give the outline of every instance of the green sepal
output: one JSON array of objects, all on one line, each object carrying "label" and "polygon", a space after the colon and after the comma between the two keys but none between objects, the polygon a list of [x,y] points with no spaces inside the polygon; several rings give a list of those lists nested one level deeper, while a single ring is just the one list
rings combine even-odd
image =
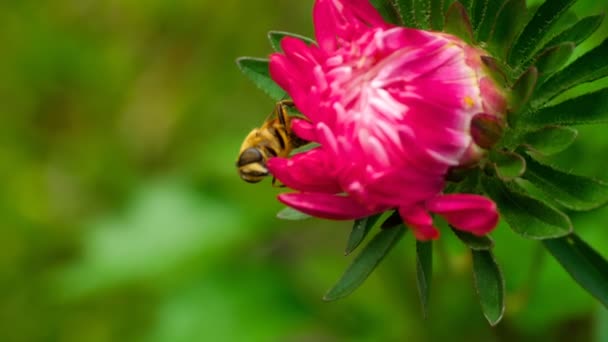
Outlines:
[{"label": "green sepal", "polygon": [[574,52],[575,46],[574,42],[565,42],[549,48],[545,50],[536,58],[536,62],[534,64],[538,70],[539,76],[547,76],[557,71],[566,64]]},{"label": "green sepal", "polygon": [[595,32],[600,26],[604,18],[605,14],[599,14],[601,15],[590,16],[583,18],[554,37],[541,49],[544,50],[549,47],[557,45],[566,42],[572,42],[576,45],[580,44]]},{"label": "green sepal", "polygon": [[578,131],[569,127],[553,126],[547,126],[538,130],[527,133],[522,139],[522,144],[533,153],[539,154],[543,156],[549,156],[561,152],[571,145],[575,140],[578,134]]},{"label": "green sepal", "polygon": [[529,112],[522,116],[520,121],[529,128],[534,128],[543,127],[549,125],[573,125],[603,123],[608,122],[608,87],[604,89],[565,101],[550,107],[546,107],[534,112]]},{"label": "green sepal", "polygon": [[239,68],[257,87],[263,91],[274,100],[278,101],[286,97],[286,92],[277,85],[271,78],[269,74],[269,60],[265,59],[249,57],[239,57],[236,62]]},{"label": "green sepal", "polygon": [[428,309],[432,279],[433,260],[432,247],[432,241],[416,241],[416,265],[417,285],[424,318],[428,317]]},{"label": "green sepal", "polygon": [[530,58],[538,46],[550,31],[553,26],[577,0],[550,0],[542,3],[534,15],[521,32],[513,44],[508,60],[510,65],[518,66]]},{"label": "green sepal", "polygon": [[490,158],[494,166],[496,172],[496,176],[500,179],[504,181],[509,181],[519,177],[523,175],[526,171],[526,162],[524,158],[520,155],[511,151],[506,150],[502,151],[491,151]]},{"label": "green sepal", "polygon": [[500,139],[503,135],[504,128],[504,124],[501,119],[500,119],[494,115],[483,113],[479,113],[474,116],[471,121],[470,130],[471,138],[472,136],[474,142],[480,147],[487,150],[493,147]]},{"label": "green sepal", "polygon": [[404,226],[401,225],[394,228],[381,230],[365,247],[357,256],[346,270],[340,279],[326,294],[322,299],[326,301],[333,301],[348,296],[362,284],[404,234],[406,230]]},{"label": "green sepal", "polygon": [[587,291],[601,302],[604,306],[608,307],[608,261],[575,234],[570,235],[557,239],[544,240],[543,244],[553,256],[573,278],[577,282]]},{"label": "green sepal", "polygon": [[509,225],[513,231],[525,238],[538,240],[555,238],[567,235],[572,232],[572,225],[569,217],[557,209],[546,203],[529,196],[513,184],[506,184],[495,177],[482,176],[482,184],[485,192],[494,200],[498,207],[502,217]]},{"label": "green sepal", "polygon": [[276,214],[276,217],[280,219],[287,220],[295,221],[307,219],[311,218],[313,216],[308,215],[290,207],[285,207]]},{"label": "green sepal", "polygon": [[378,214],[370,216],[364,218],[355,220],[350,234],[347,243],[345,250],[345,255],[349,254],[356,249],[365,238],[371,229],[380,218],[381,214]]},{"label": "green sepal", "polygon": [[588,52],[548,79],[537,89],[531,102],[532,108],[538,108],[552,99],[556,96],[573,87],[581,84],[597,80],[602,78],[608,76],[608,47],[608,39],[602,42],[599,46]]},{"label": "green sepal", "polygon": [[504,315],[505,305],[505,287],[504,278],[501,270],[497,263],[493,254],[490,250],[472,250],[473,268],[474,281],[477,294],[479,298],[483,313],[490,325],[494,326],[498,324]]},{"label": "green sepal", "polygon": [[488,49],[494,53],[494,55],[505,59],[513,40],[521,28],[527,15],[526,16],[527,9],[525,0],[508,0],[503,5],[499,11],[488,39]]},{"label": "green sepal", "polygon": [[608,202],[608,184],[594,179],[578,175],[567,173],[536,161],[532,157],[527,157],[527,170],[523,177],[544,193],[548,197],[568,209],[576,211],[584,211],[594,209],[604,205]]},{"label": "green sepal", "polygon": [[293,33],[281,31],[268,31],[268,38],[272,48],[278,52],[282,52],[281,44],[280,43],[283,38],[288,37],[292,37],[300,40],[309,45],[316,43],[313,39],[300,35]]},{"label": "green sepal", "polygon": [[449,7],[445,17],[444,32],[450,33],[459,37],[468,43],[472,43],[474,38],[471,24],[466,9],[460,2],[456,1]]},{"label": "green sepal", "polygon": [[[510,107],[511,111],[515,113],[525,105],[527,104],[531,97],[534,92],[537,83],[538,77],[538,71],[536,67],[532,66],[525,71],[518,79],[514,84],[511,90]],[[508,118],[511,124],[516,119],[515,115],[511,115]]]},{"label": "green sepal", "polygon": [[475,235],[471,233],[459,230],[452,227],[450,227],[459,240],[465,244],[469,249],[478,251],[483,250],[491,250],[494,246],[494,241],[489,235],[479,236]]},{"label": "green sepal", "polygon": [[507,87],[508,82],[508,78],[506,73],[504,70],[504,66],[502,66],[498,60],[490,56],[481,56],[481,60],[485,67],[484,71],[488,73],[492,79],[496,82],[502,87]]},{"label": "green sepal", "polygon": [[398,13],[404,26],[414,28],[418,28],[414,9],[414,5],[413,0],[395,0],[394,3],[396,7]]}]

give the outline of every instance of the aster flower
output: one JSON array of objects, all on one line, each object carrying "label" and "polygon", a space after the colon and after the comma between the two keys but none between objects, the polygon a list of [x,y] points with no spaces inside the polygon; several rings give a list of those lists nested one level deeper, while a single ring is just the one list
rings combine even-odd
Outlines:
[{"label": "aster flower", "polygon": [[302,117],[292,119],[291,130],[300,138],[314,143],[312,148],[285,158],[272,158],[266,163],[272,175],[293,191],[279,195],[279,200],[300,213],[328,219],[356,220],[347,245],[347,254],[356,248],[376,224],[382,228],[358,255],[337,284],[324,297],[329,300],[346,296],[358,287],[409,227],[417,239],[418,281],[423,307],[426,308],[432,263],[431,242],[440,236],[433,217],[442,217],[471,251],[476,286],[485,316],[493,325],[499,322],[504,311],[504,279],[492,252],[494,242],[487,234],[496,227],[500,215],[513,230],[525,238],[539,240],[582,287],[608,306],[608,263],[574,233],[566,211],[589,210],[608,203],[608,186],[603,182],[562,171],[549,165],[547,157],[566,148],[577,136],[571,125],[606,122],[608,88],[559,103],[554,99],[571,87],[608,76],[608,40],[568,65],[576,46],[594,32],[604,16],[590,16],[564,29],[555,25],[575,1],[545,2],[529,17],[524,0],[466,2],[466,7],[457,1],[373,1],[374,7],[366,0],[315,0],[313,15],[316,41],[286,32],[271,32],[269,37],[276,52],[267,60],[243,58],[238,61],[242,71],[275,100],[291,97]]},{"label": "aster flower", "polygon": [[309,120],[294,120],[292,128],[299,136],[310,141],[319,142],[320,146],[289,159],[273,158],[267,163],[271,173],[287,186],[300,192],[280,195],[279,199],[288,205],[313,216],[335,219],[358,219],[396,207],[405,222],[420,240],[435,239],[440,234],[433,226],[429,211],[444,216],[455,228],[482,235],[492,230],[498,221],[496,207],[490,199],[474,194],[442,194],[449,169],[473,164],[484,154],[472,138],[471,127],[473,116],[488,117],[501,124],[507,107],[502,90],[489,76],[481,58],[488,53],[472,47],[453,35],[394,26],[386,23],[367,1],[342,1],[320,0],[315,3],[314,18],[318,45],[307,45],[297,38],[288,37],[282,40],[283,53],[271,55],[270,75],[293,99],[297,107]]}]

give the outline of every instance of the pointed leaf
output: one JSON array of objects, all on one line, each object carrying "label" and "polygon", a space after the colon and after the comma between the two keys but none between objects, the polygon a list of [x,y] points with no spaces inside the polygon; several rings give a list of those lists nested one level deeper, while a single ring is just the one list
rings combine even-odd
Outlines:
[{"label": "pointed leaf", "polygon": [[[482,41],[487,41],[493,28],[496,21],[499,10],[501,9],[505,1],[503,0],[486,0],[487,3],[483,10],[482,14],[479,18],[479,22],[475,29],[477,41],[484,42]],[[478,0],[477,2],[483,2]]]},{"label": "pointed leaf", "polygon": [[534,64],[538,70],[539,75],[545,76],[551,74],[555,72],[565,65],[573,54],[575,48],[575,44],[571,42],[565,42],[547,49],[542,52],[537,58]]},{"label": "pointed leaf", "polygon": [[537,108],[563,92],[577,85],[593,81],[608,76],[608,47],[608,38],[598,46],[573,62],[563,69],[552,76],[535,92],[534,97],[531,102],[533,108]]},{"label": "pointed leaf", "polygon": [[534,51],[540,47],[539,45],[553,26],[560,18],[577,0],[550,0],[541,4],[539,8],[515,41],[512,48],[508,59],[510,65],[518,65],[530,58]]},{"label": "pointed leaf", "polygon": [[550,40],[543,48],[543,50],[549,47],[557,45],[566,42],[572,42],[576,45],[580,44],[599,28],[604,18],[604,13],[599,15],[585,17]]},{"label": "pointed leaf", "polygon": [[526,17],[526,13],[527,9],[525,0],[507,0],[500,9],[498,13],[488,40],[488,48],[496,54],[493,55],[505,58],[511,46],[512,41],[520,30]]},{"label": "pointed leaf", "polygon": [[381,229],[388,229],[396,227],[404,223],[398,211],[394,211],[381,225]]},{"label": "pointed leaf", "polygon": [[524,158],[518,154],[514,152],[508,151],[496,151],[491,154],[491,159],[494,164],[495,170],[498,178],[504,181],[509,181],[519,177],[523,175],[526,170],[526,162]]},{"label": "pointed leaf", "polygon": [[505,308],[505,287],[503,275],[491,251],[487,250],[481,251],[472,250],[473,262],[473,268],[474,280],[476,289],[484,315],[490,324],[494,326],[499,323],[503,316]]},{"label": "pointed leaf", "polygon": [[608,184],[603,182],[586,177],[572,174],[564,172],[538,162],[529,157],[526,158],[528,167],[524,177],[549,197],[566,208],[571,210],[580,211],[590,210],[608,203]]},{"label": "pointed leaf", "polygon": [[494,246],[494,242],[492,238],[488,235],[480,236],[474,235],[471,233],[452,228],[452,230],[457,237],[469,248],[473,250],[491,250]]},{"label": "pointed leaf", "polygon": [[307,219],[313,217],[290,207],[285,207],[276,214],[277,218],[286,220],[290,220],[294,221]]},{"label": "pointed leaf", "polygon": [[521,121],[530,127],[542,127],[548,125],[576,125],[608,122],[608,88],[591,93],[572,99],[560,103],[550,107],[543,108],[535,112],[526,113],[526,115],[521,117]]},{"label": "pointed leaf", "polygon": [[429,0],[412,0],[413,4],[415,19],[418,28],[425,29],[429,29],[431,24],[431,4]]},{"label": "pointed leaf", "polygon": [[528,133],[523,137],[523,142],[527,148],[528,148],[533,152],[545,156],[556,154],[564,150],[574,142],[578,134],[577,130],[568,127],[552,126],[546,126],[539,130]]},{"label": "pointed leaf", "polygon": [[473,4],[473,7],[470,13],[470,17],[472,26],[475,33],[476,33],[478,28],[486,13],[489,0],[475,0]]},{"label": "pointed leaf", "polygon": [[442,31],[445,19],[444,6],[443,2],[448,0],[430,0],[431,26],[431,30]]},{"label": "pointed leaf", "polygon": [[401,21],[398,13],[396,8],[395,8],[392,0],[370,0],[370,2],[378,11],[384,19],[388,22],[395,24],[399,24]]},{"label": "pointed leaf", "polygon": [[[533,93],[537,83],[538,77],[538,72],[535,66],[531,66],[526,72],[522,74],[512,87],[511,101],[511,111],[516,112],[521,108],[529,101]],[[516,118],[508,118],[513,120]]]},{"label": "pointed leaf", "polygon": [[268,38],[273,49],[278,52],[282,52],[281,43],[280,45],[281,40],[285,37],[291,37],[299,39],[309,45],[316,43],[313,39],[293,33],[281,31],[269,31],[268,34]]},{"label": "pointed leaf", "polygon": [[416,258],[417,282],[420,299],[424,317],[428,317],[428,306],[429,302],[432,278],[433,259],[432,250],[432,242],[428,241],[426,242],[420,241],[416,241]]},{"label": "pointed leaf", "polygon": [[348,239],[347,246],[345,250],[345,255],[349,254],[356,249],[365,238],[371,229],[380,218],[381,214],[377,214],[361,219],[355,220],[353,227]]},{"label": "pointed leaf", "polygon": [[460,2],[456,1],[449,8],[446,14],[444,29],[445,32],[453,34],[459,37],[465,41],[471,43],[473,42],[473,33],[472,28],[466,9]]},{"label": "pointed leaf", "polygon": [[412,28],[417,28],[418,26],[416,21],[416,17],[414,9],[414,0],[395,0],[395,4],[397,11],[400,16],[404,26]]},{"label": "pointed leaf", "polygon": [[403,235],[405,232],[405,227],[402,225],[396,228],[381,230],[365,247],[346,270],[339,281],[328,291],[322,300],[329,301],[333,301],[348,296],[363,283],[376,267]]},{"label": "pointed leaf", "polygon": [[568,216],[548,204],[540,201],[525,194],[519,189],[514,188],[512,184],[508,186],[497,179],[484,176],[482,182],[484,189],[489,196],[496,202],[502,217],[508,223],[512,230],[525,238],[532,239],[546,239],[559,237],[567,235],[572,232],[572,225]]},{"label": "pointed leaf", "polygon": [[285,98],[286,94],[271,78],[269,74],[269,62],[267,59],[263,59],[250,57],[241,57],[237,59],[237,64],[241,71],[260,89],[270,96],[273,100],[278,101]]},{"label": "pointed leaf", "polygon": [[557,239],[545,240],[543,242],[544,246],[572,277],[576,281],[586,290],[601,302],[604,306],[608,307],[608,261],[575,234],[571,235]]}]

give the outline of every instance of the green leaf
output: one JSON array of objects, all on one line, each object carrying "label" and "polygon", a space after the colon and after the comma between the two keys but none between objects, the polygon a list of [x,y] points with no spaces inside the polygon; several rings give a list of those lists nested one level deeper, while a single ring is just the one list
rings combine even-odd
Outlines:
[{"label": "green leaf", "polygon": [[398,211],[393,211],[387,219],[383,221],[381,225],[381,229],[388,229],[396,227],[402,224],[404,222],[403,221]]},{"label": "green leaf", "polygon": [[418,26],[416,20],[416,16],[414,8],[414,0],[395,0],[395,5],[403,23],[405,27],[417,28]]},{"label": "green leaf", "polygon": [[491,155],[491,159],[494,165],[497,177],[504,181],[509,181],[519,177],[523,175],[526,170],[526,162],[524,158],[518,154],[514,152],[508,151],[492,151]]},{"label": "green leaf", "polygon": [[539,45],[553,26],[568,9],[577,1],[575,0],[551,0],[543,2],[532,18],[524,28],[516,39],[510,52],[508,60],[510,65],[519,65],[530,58],[533,52],[537,50],[540,46]]},{"label": "green leaf", "polygon": [[377,214],[360,219],[355,220],[354,224],[348,239],[347,246],[345,250],[345,255],[349,254],[356,249],[365,238],[371,229],[379,219],[382,214]]},{"label": "green leaf", "polygon": [[276,217],[280,219],[294,221],[307,219],[313,217],[290,207],[285,207],[276,214]]},{"label": "green leaf", "polygon": [[494,56],[505,58],[513,40],[519,31],[525,20],[527,9],[525,0],[507,0],[500,9],[489,36],[488,40],[488,46],[489,50],[494,52]]},{"label": "green leaf", "polygon": [[608,76],[608,47],[608,39],[602,42],[599,46],[588,52],[548,79],[537,89],[531,102],[533,108],[538,108],[549,101],[556,96],[577,85],[597,80],[602,78]]},{"label": "green leaf", "polygon": [[394,6],[393,1],[385,0],[370,0],[370,2],[378,11],[385,20],[391,23],[396,24],[400,24],[400,19],[397,10]]},{"label": "green leaf", "polygon": [[499,10],[503,7],[504,0],[487,0],[485,1],[477,0],[478,3],[485,2],[487,3],[483,9],[483,11],[478,17],[479,23],[475,26],[476,37],[477,41],[487,41],[490,36],[492,30],[496,21]]},{"label": "green leaf", "polygon": [[459,37],[465,41],[469,43],[473,43],[473,33],[472,28],[466,9],[460,2],[456,1],[449,8],[446,14],[444,28],[444,32],[450,33]]},{"label": "green leaf", "polygon": [[549,48],[543,51],[537,58],[534,64],[538,70],[539,75],[546,76],[551,74],[555,72],[565,65],[573,54],[576,45],[572,42],[566,42]]},{"label": "green leaf", "polygon": [[572,232],[572,225],[568,216],[546,203],[542,202],[523,193],[511,184],[508,185],[495,178],[484,176],[482,179],[482,184],[485,191],[496,203],[502,216],[509,225],[512,230],[525,238],[532,239],[547,239],[559,237],[567,235]]},{"label": "green leaf", "polygon": [[451,226],[453,232],[458,238],[460,240],[469,248],[473,250],[491,250],[494,246],[494,242],[492,238],[488,235],[480,236],[474,235],[471,233],[452,228]]},{"label": "green leaf", "polygon": [[586,290],[601,302],[604,306],[608,307],[608,261],[575,234],[571,235],[557,239],[545,240],[543,242],[544,246],[572,277],[576,281]]},{"label": "green leaf", "polygon": [[390,229],[381,230],[365,247],[346,270],[339,281],[328,291],[322,300],[329,301],[336,300],[347,296],[360,286],[367,278],[386,255],[405,233],[405,227],[403,225]]},{"label": "green leaf", "polygon": [[521,117],[521,121],[532,128],[537,127],[542,127],[548,125],[574,125],[600,123],[608,122],[608,87],[601,90],[559,103],[553,106],[540,109],[536,112],[530,112]]},{"label": "green leaf", "polygon": [[431,28],[434,30],[439,31],[443,29],[445,18],[444,8],[443,4],[444,0],[430,0]]},{"label": "green leaf", "polygon": [[415,18],[416,23],[418,28],[423,29],[429,29],[431,24],[431,4],[429,0],[412,0]]},{"label": "green leaf", "polygon": [[416,241],[416,258],[417,282],[420,299],[424,317],[428,317],[428,306],[429,302],[432,278],[433,259],[432,248],[432,242],[428,241],[426,242],[420,241]]},{"label": "green leaf", "polygon": [[584,18],[579,21],[551,39],[543,48],[543,50],[549,47],[557,45],[566,42],[572,42],[576,45],[580,44],[599,28],[604,18],[605,14],[599,14],[601,15],[589,16]]},{"label": "green leaf", "polygon": [[287,37],[291,37],[296,38],[304,42],[309,45],[316,43],[313,39],[293,33],[286,32],[280,31],[269,31],[268,34],[268,38],[273,49],[278,52],[282,52],[281,44],[280,43],[283,38]]},{"label": "green leaf", "polygon": [[492,252],[488,250],[479,250],[481,251],[472,250],[473,262],[473,270],[475,287],[477,292],[484,315],[490,324],[494,326],[499,323],[503,316],[505,308],[504,298],[505,296],[505,287],[503,275],[496,261]]},{"label": "green leaf", "polygon": [[545,156],[556,154],[564,150],[574,142],[578,134],[577,130],[568,127],[554,126],[547,126],[537,130],[526,134],[523,138],[523,144],[533,152]]},{"label": "green leaf", "polygon": [[[521,75],[512,87],[510,103],[512,112],[516,112],[524,106],[530,99],[533,93],[537,83],[538,77],[538,71],[536,67],[532,66],[525,72]],[[513,118],[508,118],[510,122],[512,122],[517,119],[513,114]]]},{"label": "green leaf", "polygon": [[267,59],[263,59],[250,57],[241,57],[237,59],[237,64],[241,71],[260,89],[270,96],[273,100],[278,101],[285,98],[286,94],[284,90],[279,87],[271,78],[269,74],[269,62]]},{"label": "green leaf", "polygon": [[590,210],[608,203],[608,184],[603,182],[586,177],[567,173],[542,164],[529,157],[526,158],[528,167],[524,177],[549,197],[561,205],[570,210],[581,211]]}]

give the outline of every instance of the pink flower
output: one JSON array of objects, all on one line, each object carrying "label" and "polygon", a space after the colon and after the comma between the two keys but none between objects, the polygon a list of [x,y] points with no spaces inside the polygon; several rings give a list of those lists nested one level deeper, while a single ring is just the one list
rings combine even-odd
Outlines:
[{"label": "pink flower", "polygon": [[483,196],[472,194],[443,194],[446,175],[451,168],[475,163],[484,152],[471,138],[471,120],[477,113],[501,119],[506,106],[502,92],[485,73],[480,58],[484,52],[449,34],[396,27],[385,22],[367,0],[317,0],[314,7],[315,33],[318,45],[307,45],[296,38],[286,38],[281,42],[284,53],[271,55],[270,69],[273,79],[291,95],[297,107],[309,120],[293,119],[292,129],[301,138],[319,143],[318,147],[290,158],[272,158],[268,163],[269,169],[277,179],[298,192],[279,195],[279,199],[287,205],[314,216],[332,219],[355,219],[396,208],[404,221],[420,240],[437,239],[440,233],[433,225],[430,213],[441,215],[454,227],[478,235],[486,234],[497,225],[498,215],[495,204]]}]

